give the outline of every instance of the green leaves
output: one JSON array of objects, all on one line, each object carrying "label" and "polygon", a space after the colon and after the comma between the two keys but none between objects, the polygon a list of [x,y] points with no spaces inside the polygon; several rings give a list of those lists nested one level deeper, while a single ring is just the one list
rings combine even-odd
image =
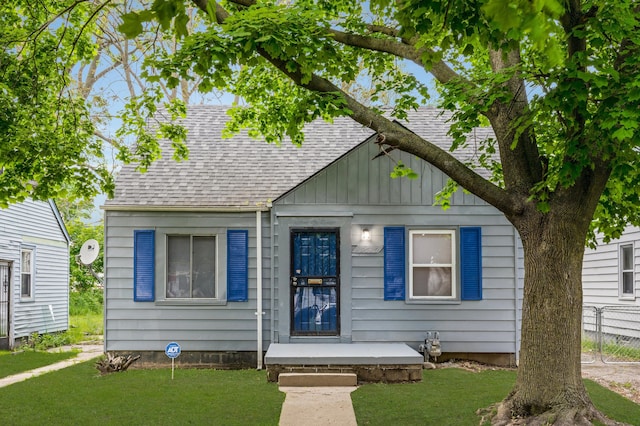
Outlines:
[{"label": "green leaves", "polygon": [[122,139],[131,141],[131,150],[122,146],[118,153],[118,159],[126,163],[136,162],[136,169],[144,172],[154,161],[160,158],[162,154],[159,143],[159,139],[164,138],[170,139],[174,150],[173,156],[174,160],[181,161],[188,158],[188,149],[185,143],[187,134],[185,128],[179,124],[179,119],[184,117],[186,113],[186,107],[179,99],[168,102],[163,102],[162,93],[158,87],[153,90],[149,90],[137,97],[131,98],[121,116],[122,125],[117,132],[117,136]]},{"label": "green leaves", "polygon": [[158,23],[164,32],[172,28],[177,38],[180,39],[188,34],[187,24],[189,20],[186,10],[184,1],[178,0],[155,0],[149,9],[143,10],[139,12],[131,12],[127,13],[122,16],[122,22],[118,27],[121,32],[130,38],[134,38],[139,35],[144,31],[144,24],[154,21]]},{"label": "green leaves", "polygon": [[411,179],[415,179],[419,178],[419,175],[409,167],[405,165],[402,161],[398,160],[395,165],[393,170],[391,173],[391,178],[398,178],[405,177]]},{"label": "green leaves", "polygon": [[30,197],[36,199],[85,197],[89,198],[102,191],[109,193],[113,190],[113,181],[103,158],[101,144],[94,136],[94,128],[83,98],[69,88],[70,72],[76,61],[83,60],[95,52],[94,46],[81,28],[92,31],[90,18],[94,11],[87,3],[73,3],[69,1],[53,1],[46,5],[16,1],[0,6],[0,40],[4,48],[0,55],[0,73],[3,77],[0,87],[0,207]]}]

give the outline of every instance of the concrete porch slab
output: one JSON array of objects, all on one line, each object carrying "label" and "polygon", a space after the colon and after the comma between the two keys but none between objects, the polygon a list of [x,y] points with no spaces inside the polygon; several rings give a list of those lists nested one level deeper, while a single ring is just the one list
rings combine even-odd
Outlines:
[{"label": "concrete porch slab", "polygon": [[330,343],[324,344],[270,344],[265,357],[265,362],[268,381],[277,382],[281,374],[293,373],[298,374],[355,374],[359,383],[370,382],[384,382],[388,383],[407,382],[413,382],[422,380],[423,356],[405,344],[387,343],[337,344]]},{"label": "concrete porch slab", "polygon": [[264,359],[266,365],[274,364],[283,365],[387,365],[422,364],[424,359],[422,355],[405,344],[401,343],[365,343],[343,344],[280,344],[274,343],[269,346]]}]

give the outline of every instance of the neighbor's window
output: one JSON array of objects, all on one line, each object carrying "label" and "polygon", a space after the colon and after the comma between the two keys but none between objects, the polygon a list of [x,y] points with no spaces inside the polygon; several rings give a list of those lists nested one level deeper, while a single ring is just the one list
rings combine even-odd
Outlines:
[{"label": "neighbor's window", "polygon": [[633,244],[625,245],[620,246],[620,283],[621,297],[631,297],[635,296],[634,281],[634,265]]},{"label": "neighbor's window", "polygon": [[167,277],[166,298],[216,298],[216,236],[170,235],[167,238]]},{"label": "neighbor's window", "polygon": [[33,270],[34,272],[33,263],[33,250],[29,249],[21,249],[21,298],[33,298]]},{"label": "neighbor's window", "polygon": [[456,297],[455,261],[455,230],[414,230],[409,233],[410,239],[409,243],[410,257],[410,297],[414,299],[430,299],[434,298],[445,299],[451,299]]}]

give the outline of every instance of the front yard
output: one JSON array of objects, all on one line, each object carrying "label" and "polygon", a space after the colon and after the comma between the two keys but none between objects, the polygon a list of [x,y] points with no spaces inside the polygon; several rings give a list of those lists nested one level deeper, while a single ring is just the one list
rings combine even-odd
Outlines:
[{"label": "front yard", "polygon": [[[175,370],[175,379],[171,381],[171,370],[132,370],[100,377],[92,361],[44,375],[0,389],[0,410],[3,414],[3,424],[20,425],[44,424],[121,425],[209,424],[230,425],[277,425],[285,395],[278,390],[277,384],[267,382],[265,372],[252,370],[229,371],[211,370]],[[374,384],[362,386],[351,395],[359,425],[476,425],[478,421],[475,411],[500,400],[507,394],[515,379],[515,371],[493,370],[473,372],[455,368],[425,370],[423,382],[411,384]],[[608,415],[616,420],[638,425],[640,417],[640,406],[588,380],[587,386],[596,405]]]}]

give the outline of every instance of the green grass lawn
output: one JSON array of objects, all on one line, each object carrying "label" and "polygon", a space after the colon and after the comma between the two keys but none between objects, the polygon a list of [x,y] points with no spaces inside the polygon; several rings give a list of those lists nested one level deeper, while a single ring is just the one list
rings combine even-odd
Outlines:
[{"label": "green grass lawn", "polygon": [[[374,384],[362,386],[351,394],[358,425],[436,425],[440,426],[477,425],[480,420],[475,413],[478,408],[483,408],[501,400],[507,395],[515,381],[516,371],[488,370],[480,372],[471,372],[460,369],[437,369],[424,371],[423,381],[419,383],[390,385]],[[611,418],[634,425],[640,425],[640,406],[587,379],[586,385],[595,405]]]},{"label": "green grass lawn", "polygon": [[[132,370],[100,377],[92,362],[87,362],[0,389],[0,411],[3,417],[2,423],[14,425],[48,424],[77,425],[172,425],[176,424],[213,425],[277,425],[284,396],[275,384],[266,382],[266,372],[252,370],[228,371],[176,369],[173,381],[170,369],[152,370]],[[456,369],[425,370],[423,382],[411,384],[365,384],[351,394],[357,419],[359,425],[478,425],[476,410],[501,400],[511,388],[515,380],[515,371],[489,370],[477,373]],[[640,406],[588,380],[587,387],[597,407],[614,419],[640,426]]]},{"label": "green grass lawn", "polygon": [[103,333],[103,315],[95,313],[82,313],[84,314],[72,315],[71,314],[69,324],[71,324],[67,333],[70,335],[70,341],[73,343],[77,343],[89,340],[94,340],[97,336],[101,336]]},{"label": "green grass lawn", "polygon": [[86,362],[0,389],[0,412],[2,416],[2,424],[13,425],[55,424],[62,425],[277,425],[284,396],[278,389],[277,384],[267,382],[265,372],[250,370],[221,371],[209,370],[176,370],[174,380],[171,380],[171,370],[130,370],[100,377],[92,362]]},{"label": "green grass lawn", "polygon": [[78,352],[62,352],[58,353],[38,352],[30,351],[18,352],[0,351],[0,378],[23,372],[37,368],[70,358],[75,357]]}]

